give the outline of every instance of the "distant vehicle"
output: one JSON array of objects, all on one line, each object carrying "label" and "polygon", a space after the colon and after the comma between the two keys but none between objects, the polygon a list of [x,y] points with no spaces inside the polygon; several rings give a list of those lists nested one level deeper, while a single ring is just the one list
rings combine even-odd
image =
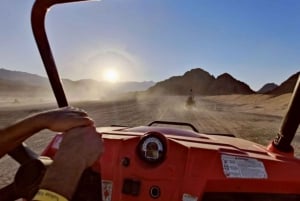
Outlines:
[{"label": "distant vehicle", "polygon": [[189,107],[195,106],[196,102],[195,103],[193,91],[194,90],[190,89],[188,98],[187,98],[186,102],[186,106]]},{"label": "distant vehicle", "polygon": [[[133,201],[137,200],[144,201],[246,201],[254,200],[265,201],[300,201],[300,160],[294,156],[293,149],[291,143],[298,127],[300,119],[300,77],[294,90],[287,113],[282,122],[279,134],[268,147],[230,135],[216,134],[211,135],[200,133],[193,125],[182,122],[155,121],[149,124],[135,127],[117,126],[98,128],[104,138],[105,152],[101,160],[95,162],[95,166],[83,174],[75,195],[72,200],[91,201]],[[46,166],[59,148],[62,135],[56,135],[42,154],[45,157],[41,158],[22,146],[13,151],[10,155],[22,165],[16,174],[14,183],[0,190],[0,201],[9,201],[21,198],[29,199],[35,193]],[[68,105],[56,68],[45,33],[44,20],[46,13],[53,4],[69,2],[73,0],[36,0],[32,12],[32,23],[34,35],[50,81],[59,106],[63,107]],[[170,128],[168,125],[183,126],[183,128]]]}]

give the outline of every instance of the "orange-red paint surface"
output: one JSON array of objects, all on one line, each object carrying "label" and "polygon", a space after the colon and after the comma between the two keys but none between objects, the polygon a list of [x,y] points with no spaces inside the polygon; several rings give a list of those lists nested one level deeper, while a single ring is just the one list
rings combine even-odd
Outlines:
[{"label": "orange-red paint surface", "polygon": [[[155,200],[188,200],[187,195],[190,199],[201,200],[204,194],[210,192],[230,192],[280,194],[300,194],[300,160],[294,157],[290,154],[285,155],[281,153],[272,152],[265,147],[258,144],[241,139],[231,137],[200,134],[190,131],[153,127],[141,127],[137,129],[129,129],[121,127],[108,127],[96,129],[101,132],[104,139],[105,151],[101,159],[101,172],[102,180],[109,181],[112,185],[111,192],[105,191],[106,200],[112,200],[116,201],[153,200],[150,194],[152,187],[159,187],[159,196]],[[137,148],[138,144],[144,135],[150,131],[159,132],[166,142],[166,157],[164,161],[159,164],[150,164],[140,158],[137,153]],[[251,178],[248,174],[248,178],[230,178],[225,175],[224,166],[222,160],[222,156],[227,156],[241,160],[245,159],[246,161],[262,163],[266,173],[266,178]],[[123,184],[125,179],[129,179],[140,182],[138,195],[130,195],[122,193]],[[57,135],[44,152],[43,154],[51,157],[54,155],[61,136]],[[124,160],[129,160],[129,164],[124,165]],[[245,167],[246,171],[250,171],[249,167]],[[256,175],[256,171],[250,174],[251,175]]]}]

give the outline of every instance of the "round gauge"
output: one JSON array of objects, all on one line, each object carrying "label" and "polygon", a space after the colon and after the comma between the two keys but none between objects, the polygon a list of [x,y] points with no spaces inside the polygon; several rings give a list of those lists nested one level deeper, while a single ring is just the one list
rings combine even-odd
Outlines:
[{"label": "round gauge", "polygon": [[164,137],[160,134],[155,133],[151,133],[142,137],[138,145],[138,150],[137,150],[139,155],[142,160],[151,163],[159,163],[163,161],[165,157],[166,151],[165,141]]}]

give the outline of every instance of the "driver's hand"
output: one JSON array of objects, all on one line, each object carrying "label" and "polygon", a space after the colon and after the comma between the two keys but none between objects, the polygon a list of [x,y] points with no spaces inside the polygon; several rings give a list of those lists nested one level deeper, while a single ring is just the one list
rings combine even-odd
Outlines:
[{"label": "driver's hand", "polygon": [[101,134],[97,132],[95,127],[89,126],[91,127],[80,127],[74,128],[65,133],[59,149],[56,154],[54,160],[62,160],[65,162],[66,158],[70,163],[78,164],[76,163],[84,163],[85,168],[92,166],[99,157],[103,151],[103,143],[102,139]]},{"label": "driver's hand", "polygon": [[80,127],[74,128],[66,132],[62,141],[60,147],[55,156],[53,164],[49,167],[46,173],[40,186],[40,188],[49,190],[57,193],[69,199],[71,198],[75,191],[77,185],[80,179],[82,172],[88,167],[92,166],[99,158],[103,152],[103,142],[100,134],[96,132],[95,127],[90,126],[88,127]]},{"label": "driver's hand", "polygon": [[93,120],[92,119],[88,117],[87,113],[85,111],[78,108],[70,107],[65,107],[63,108],[59,108],[46,111],[39,114],[38,113],[39,124],[40,122],[42,128],[46,128],[56,132],[64,132],[75,127],[84,126],[90,126],[94,124]]}]

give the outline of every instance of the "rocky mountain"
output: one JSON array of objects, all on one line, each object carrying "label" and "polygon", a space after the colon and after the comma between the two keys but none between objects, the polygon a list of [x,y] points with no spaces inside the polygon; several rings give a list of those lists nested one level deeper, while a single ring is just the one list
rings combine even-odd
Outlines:
[{"label": "rocky mountain", "polygon": [[211,75],[207,72],[202,69],[198,68],[197,69],[193,69],[187,72],[182,76],[175,76],[163,81],[159,82],[155,85],[154,86],[149,88],[148,92],[153,93],[172,94],[176,94],[183,95],[187,94],[190,89],[193,89],[194,93],[197,94],[206,94],[207,92],[207,86],[208,86],[215,80],[214,76]]},{"label": "rocky mountain", "polygon": [[249,94],[254,93],[248,85],[234,78],[229,74],[228,73],[224,73],[216,78],[210,86],[208,86],[208,93],[212,95],[216,95],[235,94]]},{"label": "rocky mountain", "polygon": [[278,87],[278,85],[274,83],[269,83],[265,84],[262,88],[257,91],[257,93],[263,94],[268,93]]},{"label": "rocky mountain", "polygon": [[268,92],[268,94],[277,95],[279,95],[287,93],[292,93],[298,79],[300,74],[300,71],[296,73],[291,76],[285,81],[282,83],[276,88]]},{"label": "rocky mountain", "polygon": [[193,69],[183,74],[185,75],[172,77],[168,79],[158,83],[152,87],[149,88],[148,92],[153,93],[173,94],[177,94],[186,95],[192,88],[194,93],[194,94],[203,95],[212,95],[235,94],[249,94],[254,93],[247,84],[237,80],[227,73],[222,74],[216,78],[201,68]]}]

